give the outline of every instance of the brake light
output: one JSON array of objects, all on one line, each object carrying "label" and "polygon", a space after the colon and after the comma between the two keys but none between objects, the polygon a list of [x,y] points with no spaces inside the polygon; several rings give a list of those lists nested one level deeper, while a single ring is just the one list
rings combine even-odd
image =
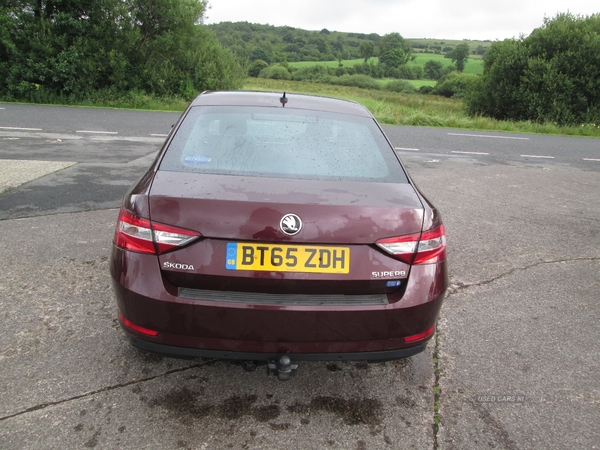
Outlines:
[{"label": "brake light", "polygon": [[193,231],[159,223],[153,222],[147,219],[143,219],[138,217],[121,207],[121,209],[115,232],[114,241],[115,245],[122,248],[138,252],[156,254],[162,254],[174,249],[184,246],[199,238],[200,234]]},{"label": "brake light", "polygon": [[420,233],[377,240],[376,244],[385,251],[400,260],[409,264],[426,264],[437,263],[445,260],[446,254],[446,240],[444,226],[440,224],[437,228]]},{"label": "brake light", "polygon": [[446,256],[446,239],[444,226],[440,225],[435,229],[423,232],[420,239],[416,255],[413,264],[422,264],[437,263],[445,260]]}]

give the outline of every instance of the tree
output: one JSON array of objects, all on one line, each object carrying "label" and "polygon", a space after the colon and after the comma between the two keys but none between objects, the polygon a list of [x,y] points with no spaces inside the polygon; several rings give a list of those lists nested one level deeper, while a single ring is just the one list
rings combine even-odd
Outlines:
[{"label": "tree", "polygon": [[481,80],[481,87],[470,100],[469,109],[472,114],[482,114],[501,119],[525,120],[526,116],[524,112],[523,99],[520,91],[521,77],[524,73],[528,65],[528,59],[527,50],[522,41],[507,39],[506,40],[493,43],[487,51],[484,60],[484,73]]},{"label": "tree", "polygon": [[329,51],[329,46],[326,40],[323,36],[319,35],[314,35],[309,39],[309,43],[316,46],[318,50],[321,54],[327,54]]},{"label": "tree", "polygon": [[443,73],[443,65],[440,61],[430,60],[424,64],[424,70],[426,77],[432,80],[438,80],[442,77]]},{"label": "tree", "polygon": [[484,59],[484,71],[479,88],[470,100],[469,109],[472,114],[485,114],[499,119],[528,120],[539,122],[551,122],[568,125],[600,122],[600,14],[583,17],[568,13],[544,20],[544,26],[534,30],[527,38],[494,42],[488,50]]},{"label": "tree", "polygon": [[268,64],[271,63],[271,59],[263,48],[257,47],[256,46],[250,54],[248,59],[251,61],[261,60],[267,62]]},{"label": "tree", "polygon": [[449,97],[454,97],[459,98],[467,96],[478,86],[479,78],[476,74],[467,74],[456,72],[454,71],[446,75],[438,81],[432,92],[434,94]]},{"label": "tree", "polygon": [[412,48],[409,43],[405,41],[403,37],[398,33],[390,33],[382,37],[379,46],[380,55],[379,58],[379,62],[382,66],[386,76],[395,76],[393,70],[407,63],[411,58]]},{"label": "tree", "polygon": [[474,54],[480,55],[484,56],[486,52],[486,48],[484,46],[480,45],[479,45],[474,52]]},{"label": "tree", "polygon": [[412,52],[412,47],[399,33],[395,32],[384,35],[381,39],[379,45],[379,50],[380,56],[394,49],[401,49],[404,53],[408,55]]},{"label": "tree", "polygon": [[268,67],[269,65],[268,63],[262,60],[258,59],[258,60],[253,61],[250,65],[248,69],[248,75],[251,77],[258,77],[260,72],[264,69]]},{"label": "tree", "polygon": [[340,52],[342,52],[344,49],[344,42],[341,36],[337,36],[339,37],[334,41],[333,41],[331,45],[335,51]]},{"label": "tree", "polygon": [[462,43],[457,45],[457,46],[445,56],[449,58],[456,64],[456,68],[459,73],[464,71],[465,64],[469,57],[470,51],[470,46],[466,43]]},{"label": "tree", "polygon": [[375,47],[374,43],[372,41],[368,40],[363,40],[360,44],[359,49],[361,56],[364,60],[366,64],[370,58],[374,55]]},{"label": "tree", "polygon": [[230,52],[224,50],[206,26],[201,25],[206,7],[205,0],[76,0],[44,1],[11,0],[0,5],[2,31],[0,35],[0,96],[10,100],[54,101],[69,97],[85,98],[100,90],[110,91],[115,95],[135,90],[161,95],[172,95],[189,98],[206,89],[230,88],[239,85],[242,75],[241,69]]},{"label": "tree", "polygon": [[380,64],[386,65],[386,68],[397,68],[407,63],[410,55],[405,54],[401,48],[394,48],[382,54],[379,59]]},{"label": "tree", "polygon": [[[368,35],[357,33],[310,31],[289,27],[276,27],[271,25],[249,24],[245,22],[222,22],[207,26],[216,33],[221,44],[242,58],[248,58],[255,47],[263,48],[272,62],[283,61],[334,61],[337,53],[342,51],[343,59],[364,59],[360,51],[362,41],[371,41],[377,47],[381,37],[375,33]],[[272,46],[270,50],[265,47],[266,42]],[[371,56],[379,55],[375,49]],[[246,40],[242,39],[243,34]]]},{"label": "tree", "polygon": [[273,65],[275,66],[270,66],[262,70],[259,75],[260,78],[267,78],[281,80],[290,80],[291,76],[290,72],[284,67],[280,65]]}]

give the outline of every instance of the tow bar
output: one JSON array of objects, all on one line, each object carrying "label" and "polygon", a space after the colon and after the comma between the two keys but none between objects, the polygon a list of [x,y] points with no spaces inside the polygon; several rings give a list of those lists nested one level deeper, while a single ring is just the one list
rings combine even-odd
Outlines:
[{"label": "tow bar", "polygon": [[267,363],[267,375],[276,375],[279,381],[289,381],[292,376],[295,376],[298,368],[298,364],[291,362],[290,358],[286,355],[279,357],[279,360]]}]

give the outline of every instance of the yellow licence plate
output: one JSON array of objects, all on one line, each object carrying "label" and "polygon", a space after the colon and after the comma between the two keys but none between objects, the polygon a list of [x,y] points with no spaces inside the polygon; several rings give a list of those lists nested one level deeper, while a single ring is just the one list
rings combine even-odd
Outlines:
[{"label": "yellow licence plate", "polygon": [[238,243],[228,242],[227,247],[226,269],[234,270],[318,273],[325,273],[348,274],[350,269],[350,248],[346,247],[312,246]]}]

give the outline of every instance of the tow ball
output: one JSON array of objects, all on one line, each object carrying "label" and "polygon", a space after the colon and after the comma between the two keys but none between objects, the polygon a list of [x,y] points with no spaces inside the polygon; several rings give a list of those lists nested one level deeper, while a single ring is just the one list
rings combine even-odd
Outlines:
[{"label": "tow ball", "polygon": [[298,368],[298,364],[291,362],[290,358],[286,355],[279,357],[279,360],[275,361],[268,362],[267,367],[267,375],[276,375],[279,381],[289,381],[292,376],[295,376]]}]

